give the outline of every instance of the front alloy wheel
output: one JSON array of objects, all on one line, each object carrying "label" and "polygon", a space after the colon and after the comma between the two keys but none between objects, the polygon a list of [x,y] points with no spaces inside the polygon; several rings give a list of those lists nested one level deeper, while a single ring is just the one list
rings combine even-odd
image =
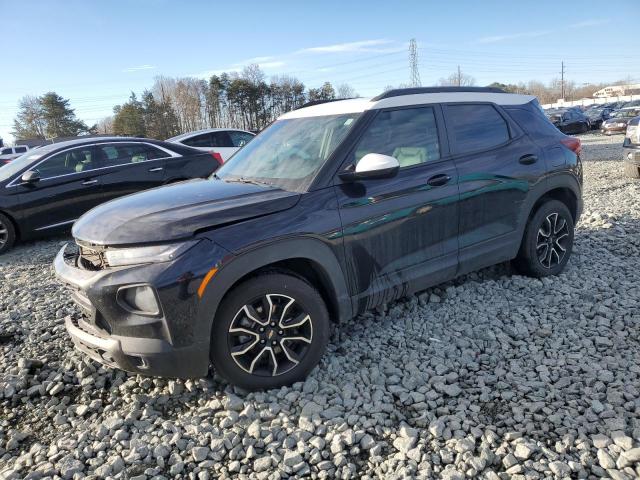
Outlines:
[{"label": "front alloy wheel", "polygon": [[279,271],[267,273],[248,279],[228,292],[219,307],[212,326],[210,355],[214,370],[231,383],[249,390],[273,388],[291,384],[304,379],[320,360],[328,342],[329,334],[329,317],[325,303],[319,292],[304,279],[294,274]]},{"label": "front alloy wheel", "polygon": [[11,220],[4,215],[0,213],[0,254],[12,248],[15,242],[16,238],[16,234],[15,229]]},{"label": "front alloy wheel", "polygon": [[284,374],[299,364],[308,351],[313,339],[313,323],[311,317],[295,299],[286,295],[270,293],[260,297],[245,305],[236,313],[229,329],[229,340],[231,355],[236,364],[249,374],[261,376],[276,376]]}]

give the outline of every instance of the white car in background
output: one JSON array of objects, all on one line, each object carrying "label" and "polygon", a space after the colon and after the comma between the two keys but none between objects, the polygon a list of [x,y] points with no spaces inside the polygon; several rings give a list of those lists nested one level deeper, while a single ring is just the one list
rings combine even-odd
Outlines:
[{"label": "white car in background", "polygon": [[247,131],[236,129],[213,128],[190,132],[167,139],[168,142],[178,143],[212,153],[214,157],[221,165],[225,162],[238,150],[248,143],[255,135]]},{"label": "white car in background", "polygon": [[11,161],[21,155],[25,153],[29,150],[29,147],[24,145],[19,145],[12,147],[6,147],[0,148],[0,166]]}]

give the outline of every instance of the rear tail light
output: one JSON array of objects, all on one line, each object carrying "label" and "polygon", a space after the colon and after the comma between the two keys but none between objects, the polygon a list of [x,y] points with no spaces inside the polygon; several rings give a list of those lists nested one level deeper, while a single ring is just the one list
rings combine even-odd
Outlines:
[{"label": "rear tail light", "polygon": [[221,165],[225,162],[224,161],[220,153],[216,152],[211,152],[212,157],[217,161],[219,165]]},{"label": "rear tail light", "polygon": [[578,155],[581,153],[581,141],[579,138],[568,136],[566,136],[560,140],[561,143]]}]

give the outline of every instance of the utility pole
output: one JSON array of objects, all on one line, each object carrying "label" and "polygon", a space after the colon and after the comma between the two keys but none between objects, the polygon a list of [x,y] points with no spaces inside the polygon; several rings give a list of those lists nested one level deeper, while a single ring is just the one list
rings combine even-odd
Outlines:
[{"label": "utility pole", "polygon": [[564,61],[562,61],[561,66],[561,97],[564,101],[565,97],[565,91],[564,72],[565,72]]},{"label": "utility pole", "polygon": [[460,87],[461,85],[461,70],[459,64],[457,67],[457,86]]},{"label": "utility pole", "polygon": [[421,82],[420,77],[418,66],[418,59],[417,44],[416,39],[412,38],[409,43],[409,56],[410,78],[410,83],[412,87],[417,87],[421,86]]}]

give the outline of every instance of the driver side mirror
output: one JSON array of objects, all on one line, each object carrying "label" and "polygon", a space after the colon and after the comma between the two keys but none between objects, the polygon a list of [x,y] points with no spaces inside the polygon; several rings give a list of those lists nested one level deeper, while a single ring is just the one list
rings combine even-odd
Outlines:
[{"label": "driver side mirror", "polygon": [[40,179],[40,175],[38,171],[34,170],[29,170],[23,174],[21,178],[22,182],[32,184],[38,182]]},{"label": "driver side mirror", "polygon": [[375,153],[369,153],[362,157],[355,167],[351,165],[338,174],[343,181],[354,181],[362,179],[377,178],[388,178],[396,175],[400,167],[398,160],[394,157]]}]

